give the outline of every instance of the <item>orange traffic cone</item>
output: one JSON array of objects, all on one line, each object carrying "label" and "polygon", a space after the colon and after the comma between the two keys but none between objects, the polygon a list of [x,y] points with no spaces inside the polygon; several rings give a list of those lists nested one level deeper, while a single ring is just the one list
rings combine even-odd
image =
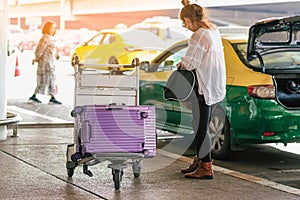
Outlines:
[{"label": "orange traffic cone", "polygon": [[20,71],[19,67],[18,56],[16,56],[16,62],[15,71],[15,75],[13,76],[17,77],[15,76],[20,76]]}]

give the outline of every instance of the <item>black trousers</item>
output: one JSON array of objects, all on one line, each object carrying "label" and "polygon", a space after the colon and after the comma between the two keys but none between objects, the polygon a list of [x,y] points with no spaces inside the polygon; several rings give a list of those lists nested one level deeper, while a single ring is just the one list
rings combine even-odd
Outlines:
[{"label": "black trousers", "polygon": [[211,155],[211,151],[212,147],[211,140],[209,134],[209,124],[212,110],[212,106],[207,106],[204,100],[204,96],[199,94],[196,90],[194,94],[191,98],[192,110],[193,121],[192,119],[193,128],[195,133],[195,139],[198,156],[202,162],[211,162],[212,160]]}]

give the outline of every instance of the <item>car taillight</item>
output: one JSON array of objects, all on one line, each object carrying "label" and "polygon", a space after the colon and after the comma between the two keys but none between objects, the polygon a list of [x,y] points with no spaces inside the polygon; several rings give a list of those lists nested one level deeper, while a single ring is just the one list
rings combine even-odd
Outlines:
[{"label": "car taillight", "polygon": [[263,133],[263,136],[272,136],[276,135],[275,132],[267,132],[267,131]]},{"label": "car taillight", "polygon": [[257,85],[253,86],[249,86],[248,88],[248,92],[250,96],[258,98],[267,99],[275,99],[275,87],[272,85]]}]

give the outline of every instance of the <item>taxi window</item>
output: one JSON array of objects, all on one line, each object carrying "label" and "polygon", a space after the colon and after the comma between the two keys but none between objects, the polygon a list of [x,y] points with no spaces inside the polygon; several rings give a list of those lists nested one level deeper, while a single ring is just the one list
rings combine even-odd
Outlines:
[{"label": "taxi window", "polygon": [[102,41],[104,37],[104,34],[100,33],[102,34],[99,34],[94,37],[89,41],[86,43],[89,45],[99,45]]},{"label": "taxi window", "polygon": [[103,40],[102,44],[110,44],[116,41],[116,39],[114,35],[115,34],[106,34]]},{"label": "taxi window", "polygon": [[272,69],[276,70],[295,69],[299,69],[300,67],[300,53],[297,51],[286,51],[284,52],[278,52],[270,54],[267,54],[263,56],[264,66],[262,66],[260,61],[258,60],[260,59],[255,59],[250,62],[251,65],[256,68],[260,68],[264,67],[266,71],[267,70]]},{"label": "taxi window", "polygon": [[237,44],[233,44],[233,48],[234,48],[237,54],[243,62],[246,62],[247,58],[247,43],[235,43]]},{"label": "taxi window", "polygon": [[176,65],[181,61],[181,57],[182,57],[186,54],[187,48],[188,47],[185,47],[176,52],[172,54],[162,61],[157,70],[158,71],[168,71],[172,70],[173,71],[177,69],[177,67]]}]

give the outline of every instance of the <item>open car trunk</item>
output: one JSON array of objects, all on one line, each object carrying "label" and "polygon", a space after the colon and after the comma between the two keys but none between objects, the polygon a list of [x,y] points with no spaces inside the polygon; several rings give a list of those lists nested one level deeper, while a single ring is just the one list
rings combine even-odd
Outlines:
[{"label": "open car trunk", "polygon": [[288,109],[300,109],[300,16],[289,16],[291,17],[271,18],[259,21],[250,27],[247,54],[247,59],[251,67],[255,70],[264,73],[272,75],[274,83],[276,95],[276,100],[280,104]]},{"label": "open car trunk", "polygon": [[279,104],[289,109],[300,109],[300,95],[299,91],[300,83],[300,74],[280,74],[273,76],[273,78],[276,94],[276,98]]}]

